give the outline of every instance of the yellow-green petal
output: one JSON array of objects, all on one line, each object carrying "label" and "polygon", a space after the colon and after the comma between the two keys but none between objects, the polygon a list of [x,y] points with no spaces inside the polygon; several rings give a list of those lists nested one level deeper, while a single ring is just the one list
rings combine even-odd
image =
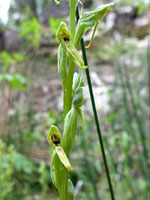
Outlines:
[{"label": "yellow-green petal", "polygon": [[71,166],[71,165],[66,155],[66,154],[61,146],[56,146],[56,148],[55,149],[58,156],[63,165],[67,168],[68,171],[75,171]]},{"label": "yellow-green petal", "polygon": [[66,43],[65,45],[68,53],[69,55],[72,59],[74,63],[74,64],[83,69],[89,68],[87,67],[89,66],[85,66],[82,58],[76,48],[70,43]]}]

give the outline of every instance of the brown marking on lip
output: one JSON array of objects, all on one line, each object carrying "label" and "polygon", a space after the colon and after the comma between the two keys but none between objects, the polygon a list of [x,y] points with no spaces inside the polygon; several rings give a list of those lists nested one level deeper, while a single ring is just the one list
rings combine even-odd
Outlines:
[{"label": "brown marking on lip", "polygon": [[56,145],[56,147],[59,143],[60,145],[60,138],[57,137],[57,135],[51,135],[51,143]]},{"label": "brown marking on lip", "polygon": [[63,38],[65,42],[70,40],[68,39],[70,38],[65,37]]}]

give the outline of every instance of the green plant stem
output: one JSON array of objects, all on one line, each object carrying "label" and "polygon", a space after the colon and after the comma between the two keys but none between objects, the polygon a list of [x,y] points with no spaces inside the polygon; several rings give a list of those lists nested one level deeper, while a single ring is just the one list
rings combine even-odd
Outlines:
[{"label": "green plant stem", "polygon": [[64,168],[64,170],[62,172],[62,185],[61,183],[62,186],[59,191],[59,197],[60,199],[58,200],[67,200],[68,198],[68,172],[66,168]]},{"label": "green plant stem", "polygon": [[[71,109],[72,99],[72,86],[73,80],[74,68],[74,64],[71,58],[69,58],[69,67],[68,71],[67,80],[66,92],[63,94],[65,95],[64,98],[64,120],[66,116],[66,115],[69,111]],[[71,38],[72,36],[71,42],[73,43],[74,38],[75,34],[75,29],[76,25],[75,20],[76,4],[76,0],[71,0],[69,1],[70,5],[70,22]],[[68,172],[65,168],[62,173],[62,177],[63,183],[62,181],[62,186],[59,191],[60,200],[68,200]]]},{"label": "green plant stem", "polygon": [[73,80],[74,68],[74,64],[71,58],[69,60],[69,66],[67,80],[67,87],[66,100],[64,108],[64,119],[66,115],[68,113],[71,108],[72,100],[72,86]]},{"label": "green plant stem", "polygon": [[67,85],[63,90],[63,128],[64,130],[64,125],[65,117],[67,113],[66,114],[67,111],[67,109],[66,105],[67,107],[66,101],[67,103]]},{"label": "green plant stem", "polygon": [[[107,179],[110,191],[111,199],[114,200],[115,200],[115,198],[112,185],[110,175],[108,166],[106,157],[104,148],[102,135],[101,132],[99,123],[97,114],[95,102],[93,93],[91,81],[90,77],[89,68],[88,68],[84,71],[86,71],[86,75],[88,83],[90,94],[91,101],[94,114],[95,121],[97,129],[98,136],[101,149],[104,163],[107,177]],[[86,55],[85,47],[84,42],[82,37],[81,42],[81,46],[83,57],[84,62],[85,66],[88,66],[88,63]],[[79,19],[79,12],[77,7],[76,12],[76,17],[78,21]]]},{"label": "green plant stem", "polygon": [[71,38],[72,44],[74,39],[75,33],[76,23],[75,18],[76,20],[76,0],[69,0],[70,8],[70,26],[71,36],[72,40]]},{"label": "green plant stem", "polygon": [[[74,68],[74,64],[71,58],[69,58],[69,66],[67,80],[67,91],[65,95],[65,98],[63,98],[67,101],[64,102],[64,118],[71,108],[72,100],[72,86],[73,80]],[[69,1],[70,7],[70,25],[71,37],[71,41],[73,44],[75,34],[75,30],[76,24],[75,20],[76,4],[76,0],[71,0]]]}]

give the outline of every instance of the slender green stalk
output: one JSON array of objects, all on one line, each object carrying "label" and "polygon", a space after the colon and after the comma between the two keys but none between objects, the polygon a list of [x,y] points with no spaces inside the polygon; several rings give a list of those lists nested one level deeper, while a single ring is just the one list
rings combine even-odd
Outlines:
[{"label": "slender green stalk", "polygon": [[[72,98],[72,86],[74,70],[74,63],[71,58],[70,56],[69,60],[69,64],[67,83],[67,91],[65,95],[65,99],[66,101],[64,103],[64,118],[71,108]],[[73,44],[75,33],[75,29],[76,25],[75,18],[76,4],[76,0],[71,0],[69,1],[70,5],[70,25],[71,37],[71,41]]]},{"label": "slender green stalk", "polygon": [[59,196],[60,200],[67,200],[68,198],[68,172],[66,168],[64,168],[64,170],[62,172],[62,183],[61,184],[62,186],[59,191]]},{"label": "slender green stalk", "polygon": [[[115,198],[112,185],[110,175],[108,166],[106,157],[104,148],[102,135],[101,132],[99,123],[97,114],[95,102],[92,88],[91,80],[89,70],[89,68],[87,68],[86,71],[86,75],[88,83],[90,94],[92,106],[94,114],[95,121],[97,129],[97,130],[99,141],[101,148],[103,158],[106,172],[108,184],[109,186],[111,198],[113,200],[115,200]],[[82,37],[81,42],[81,46],[83,57],[84,62],[85,66],[88,66],[88,64],[85,48],[84,42]],[[79,19],[79,12],[77,7],[76,12],[76,17],[78,21]]]},{"label": "slender green stalk", "polygon": [[[74,67],[74,63],[70,56],[69,61],[69,67],[68,71],[67,80],[66,92],[64,94],[64,119],[71,108],[72,100],[72,85],[73,81]],[[71,38],[72,36],[71,41],[75,40],[74,39],[76,23],[75,22],[76,0],[71,0],[69,1],[70,5],[70,22]],[[67,169],[64,169],[64,172],[62,174],[62,179],[63,181],[61,189],[59,192],[60,192],[60,200],[67,200],[68,198],[68,173]]]},{"label": "slender green stalk", "polygon": [[76,23],[75,19],[76,21],[76,2],[78,1],[74,0],[69,0],[70,6],[70,26],[71,36],[72,38],[71,39],[73,44],[75,33]]},{"label": "slender green stalk", "polygon": [[73,80],[74,68],[74,64],[71,58],[70,57],[69,64],[68,74],[67,81],[67,87],[66,100],[64,110],[64,119],[66,115],[68,113],[71,108],[72,98],[72,86]]}]

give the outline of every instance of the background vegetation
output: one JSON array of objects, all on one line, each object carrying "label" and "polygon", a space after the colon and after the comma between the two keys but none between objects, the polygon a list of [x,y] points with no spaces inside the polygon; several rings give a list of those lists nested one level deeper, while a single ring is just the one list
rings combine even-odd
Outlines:
[{"label": "background vegetation", "polygon": [[[50,125],[55,123],[61,130],[62,124],[62,107],[61,84],[57,72],[56,61],[57,49],[58,45],[55,37],[56,29],[63,18],[68,24],[68,4],[66,1],[57,6],[53,0],[24,0],[26,1],[13,0],[10,5],[8,19],[5,25],[0,18],[0,140],[0,200],[34,200],[57,199],[57,193],[51,182],[49,170],[49,146],[47,142],[47,136]],[[124,0],[120,0],[113,11],[109,13],[99,27],[91,48],[87,52],[95,96],[104,140],[104,144],[112,179],[115,195],[117,200],[146,200],[150,199],[150,136],[149,132],[150,128],[150,41],[149,37],[150,25],[150,15],[149,13],[150,5],[148,0],[136,0],[132,1]],[[85,88],[85,104],[84,109],[86,121],[86,126],[81,134],[77,134],[76,140],[71,159],[72,164],[77,172],[71,174],[71,178],[75,187],[75,191],[76,199],[91,200],[99,199],[108,200],[110,199],[105,171],[98,141],[88,92],[88,88]],[[91,9],[104,1],[99,1],[85,0],[83,6],[87,9]],[[86,44],[89,42],[92,31],[89,31],[85,37]]]}]

